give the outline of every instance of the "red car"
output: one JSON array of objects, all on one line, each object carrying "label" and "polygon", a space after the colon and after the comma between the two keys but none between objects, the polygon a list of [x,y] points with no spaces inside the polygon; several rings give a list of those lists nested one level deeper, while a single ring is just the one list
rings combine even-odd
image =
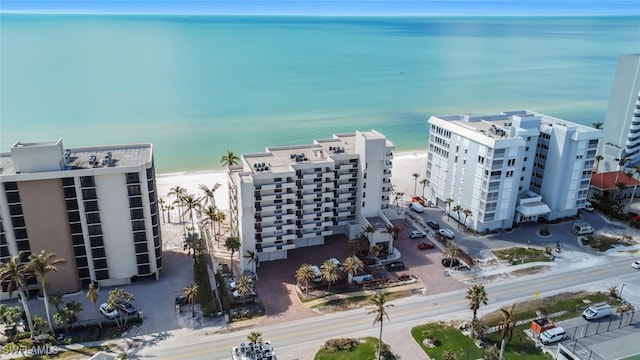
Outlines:
[{"label": "red car", "polygon": [[434,248],[434,244],[431,242],[422,242],[417,245],[418,249],[423,250],[431,249]]}]

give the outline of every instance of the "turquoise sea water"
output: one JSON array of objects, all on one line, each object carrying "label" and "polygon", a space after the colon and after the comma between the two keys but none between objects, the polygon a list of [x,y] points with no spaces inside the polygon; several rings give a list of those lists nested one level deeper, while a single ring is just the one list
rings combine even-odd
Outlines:
[{"label": "turquoise sea water", "polygon": [[398,150],[424,150],[427,144],[427,120],[430,115],[457,113],[478,114],[525,108],[589,125],[603,120],[619,54],[640,52],[640,17],[292,17],[93,15],[37,15],[1,14],[0,19],[0,147],[5,152],[16,140],[41,141],[62,138],[66,147],[141,142],[154,144],[158,172],[218,169],[220,156],[230,149],[237,153],[263,151],[266,146],[305,143],[340,132],[376,129],[396,143]]}]

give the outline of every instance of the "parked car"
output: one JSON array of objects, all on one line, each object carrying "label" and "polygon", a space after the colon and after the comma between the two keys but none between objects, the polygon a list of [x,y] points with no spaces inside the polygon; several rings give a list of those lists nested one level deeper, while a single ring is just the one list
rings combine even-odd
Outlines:
[{"label": "parked car", "polygon": [[179,305],[181,306],[186,304],[187,302],[187,300],[185,296],[183,295],[177,295],[175,298],[175,305]]},{"label": "parked car", "polygon": [[314,265],[311,266],[311,267],[314,273],[314,276],[312,280],[315,283],[320,283],[323,281],[321,272],[318,266]]},{"label": "parked car", "polygon": [[416,230],[414,230],[409,233],[411,239],[423,238],[426,237],[426,233],[422,231]]},{"label": "parked car", "polygon": [[538,337],[538,338],[542,344],[546,345],[549,344],[562,340],[565,336],[566,334],[565,330],[561,327],[555,327],[542,332]]},{"label": "parked car", "polygon": [[611,315],[613,311],[612,307],[607,303],[601,303],[590,306],[583,311],[582,317],[587,320],[595,320],[603,318]]},{"label": "parked car", "polygon": [[640,269],[640,260],[636,260],[638,261],[634,261],[631,266],[636,269]]},{"label": "parked car", "polygon": [[435,230],[439,229],[440,227],[438,223],[432,220],[428,220],[427,223],[428,226]]},{"label": "parked car", "polygon": [[100,313],[102,313],[107,319],[112,320],[119,316],[119,311],[116,309],[111,308],[108,303],[102,303],[99,308]]},{"label": "parked car", "polygon": [[588,201],[586,201],[584,206],[584,210],[591,212],[593,212],[595,210],[592,204]]},{"label": "parked car", "polygon": [[125,314],[130,315],[135,315],[138,313],[138,309],[133,305],[130,303],[125,302],[121,301],[122,302],[117,302],[117,310]]},{"label": "parked car", "polygon": [[446,229],[442,228],[444,229],[439,229],[439,234],[449,239],[454,239],[455,235],[453,231],[449,229]]},{"label": "parked car", "polygon": [[412,202],[410,205],[410,209],[418,213],[420,213],[424,212],[424,207],[418,203],[416,202]]},{"label": "parked car", "polygon": [[396,262],[392,262],[385,265],[386,270],[389,271],[393,271],[402,270],[405,268],[405,264],[403,262],[399,261],[394,261]]},{"label": "parked car", "polygon": [[418,249],[423,250],[431,249],[434,248],[434,244],[433,243],[429,241],[430,242],[422,242],[417,245]]},{"label": "parked car", "polygon": [[446,267],[456,267],[460,265],[460,263],[458,259],[454,258],[444,258],[441,260],[441,264]]}]

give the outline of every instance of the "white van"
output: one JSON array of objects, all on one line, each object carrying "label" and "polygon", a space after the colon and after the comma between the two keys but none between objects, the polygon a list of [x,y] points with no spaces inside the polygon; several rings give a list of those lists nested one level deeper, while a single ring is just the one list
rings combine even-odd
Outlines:
[{"label": "white van", "polygon": [[320,270],[318,266],[314,265],[312,265],[311,268],[312,268],[314,273],[314,277],[312,280],[313,282],[318,283],[322,282],[322,275]]},{"label": "white van", "polygon": [[424,212],[424,207],[417,202],[412,202],[410,206],[410,209],[418,213],[420,213]]},{"label": "white van", "polygon": [[552,343],[562,340],[565,337],[566,333],[564,329],[560,327],[556,327],[547,330],[541,333],[538,337],[538,338],[541,343],[546,345]]},{"label": "white van", "polygon": [[588,307],[588,308],[583,311],[582,316],[585,320],[594,320],[606,317],[612,314],[612,310],[611,306],[607,303],[600,303]]},{"label": "white van", "polygon": [[581,235],[593,233],[595,231],[593,227],[589,224],[583,221],[573,223],[572,232],[577,235]]}]

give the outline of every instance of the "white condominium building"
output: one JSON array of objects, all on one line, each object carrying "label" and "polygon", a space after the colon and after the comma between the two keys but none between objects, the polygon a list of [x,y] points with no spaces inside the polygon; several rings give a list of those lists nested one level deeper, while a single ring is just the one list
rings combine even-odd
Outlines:
[{"label": "white condominium building", "polygon": [[[250,268],[249,260],[245,256],[248,250],[256,251],[260,261],[268,261],[286,258],[289,249],[323,244],[326,236],[343,234],[352,239],[359,235],[363,227],[382,218],[381,209],[389,206],[391,186],[390,180],[394,145],[381,134],[373,131],[338,134],[329,139],[315,140],[312,144],[266,148],[266,152],[241,155],[241,165],[228,167],[231,235],[239,237],[241,241],[240,256],[242,269]],[[387,236],[375,242],[393,249],[392,240]]]},{"label": "white condominium building", "polygon": [[[598,172],[605,172],[618,171],[620,165],[623,172],[625,166],[630,166],[640,165],[640,54],[627,54],[620,55],[603,127],[603,139],[600,145],[599,154],[604,157],[598,164]],[[620,164],[622,159],[625,164]]]},{"label": "white condominium building", "polygon": [[[5,262],[23,250],[25,258],[32,254],[36,255],[43,251],[56,254],[56,258],[64,259],[65,263],[57,265],[58,271],[46,275],[50,294],[75,293],[91,282],[106,286],[129,283],[135,279],[151,276],[158,277],[162,264],[162,247],[157,202],[152,146],[148,144],[108,146],[64,149],[61,139],[56,141],[32,143],[16,142],[7,153],[0,153],[0,261]],[[39,288],[34,282],[33,289]],[[7,290],[3,283],[3,293]]]},{"label": "white condominium building", "polygon": [[[536,221],[540,216],[550,220],[575,215],[578,209],[583,207],[586,200],[599,139],[602,135],[599,130],[526,110],[520,110],[485,116],[450,115],[446,116],[433,116],[429,119],[430,133],[426,176],[429,181],[430,196],[434,198],[437,205],[448,210],[461,205],[460,217],[452,210],[452,216],[471,228],[480,231],[511,227],[513,223]],[[472,211],[464,216],[463,209]],[[453,200],[448,206],[447,199]]]}]

